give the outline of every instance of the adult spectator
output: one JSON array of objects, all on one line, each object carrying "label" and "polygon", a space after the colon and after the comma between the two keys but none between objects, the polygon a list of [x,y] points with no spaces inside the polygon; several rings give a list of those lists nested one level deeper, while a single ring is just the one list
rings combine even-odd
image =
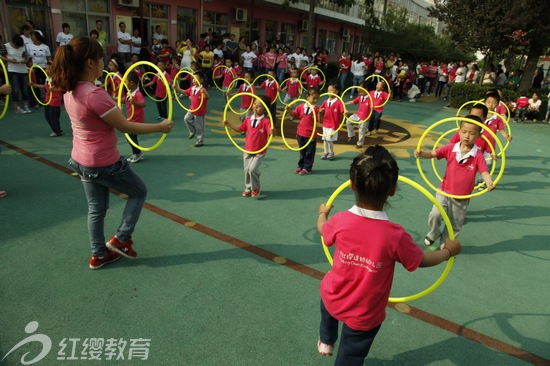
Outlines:
[{"label": "adult spectator", "polygon": [[134,29],[133,31],[133,35],[131,38],[132,42],[131,43],[131,53],[133,54],[137,54],[139,55],[141,48],[142,44],[142,40],[139,34],[139,30],[138,29]]},{"label": "adult spectator", "polygon": [[242,55],[242,61],[243,71],[246,72],[250,72],[253,76],[254,72],[254,69],[253,62],[258,58],[255,53],[251,51],[251,47],[247,45],[245,51]]},{"label": "adult spectator", "polygon": [[[29,59],[23,39],[19,34],[15,34],[11,41],[1,46],[0,51],[0,57],[7,65],[8,76],[10,84],[12,87],[11,95],[15,110],[15,113],[31,113],[28,103],[28,74],[26,65]],[[23,107],[19,106],[19,97],[20,93],[23,101]]]},{"label": "adult spectator", "polygon": [[283,82],[285,75],[285,74],[287,67],[287,59],[288,57],[283,48],[279,48],[277,51],[277,57],[276,61],[277,65],[277,69],[276,73],[279,84]]},{"label": "adult spectator", "polygon": [[120,57],[124,63],[130,61],[131,53],[132,36],[126,31],[126,24],[123,22],[119,22],[119,30],[117,33],[117,51]]},{"label": "adult spectator", "polygon": [[[353,86],[357,86],[361,85],[365,78],[365,74],[366,70],[364,61],[361,54],[357,53],[356,56],[351,65],[350,71],[353,76]],[[352,88],[350,95],[350,99],[354,99],[354,95],[358,94],[357,88]]]},{"label": "adult spectator", "polygon": [[473,63],[469,65],[469,68],[466,79],[466,82],[471,83],[477,84],[479,81],[480,74],[480,70],[477,64]]},{"label": "adult spectator", "polygon": [[525,115],[525,119],[530,120],[534,122],[536,122],[541,119],[540,113],[540,109],[542,102],[540,99],[540,96],[538,92],[534,92],[532,96],[533,97],[529,99],[529,104]]},{"label": "adult spectator", "polygon": [[227,58],[231,59],[234,63],[239,61],[238,56],[238,44],[235,40],[235,34],[230,34],[229,39],[226,44],[227,49],[226,58]]},{"label": "adult spectator", "polygon": [[512,86],[516,91],[521,79],[519,76],[519,72],[516,70],[514,70],[512,74],[508,79],[507,81],[507,85]]},{"label": "adult spectator", "polygon": [[218,42],[215,46],[214,50],[213,51],[214,55],[218,57],[219,60],[223,60],[224,56],[223,51],[223,44],[222,42]]},{"label": "adult spectator", "polygon": [[483,85],[494,85],[496,80],[496,75],[494,71],[494,66],[491,64],[489,64],[485,73],[483,77],[482,84]]},{"label": "adult spectator", "polygon": [[156,25],[155,27],[155,31],[152,38],[158,40],[159,44],[164,38],[165,40],[166,36],[162,34],[161,26],[160,25]]},{"label": "adult spectator", "polygon": [[239,38],[238,47],[238,53],[240,63],[242,59],[242,55],[246,52],[247,52],[247,45],[245,41],[245,37],[241,37]]},{"label": "adult spectator", "polygon": [[351,59],[351,55],[344,51],[341,56],[339,62],[339,72],[340,88],[340,92],[343,92],[345,90],[346,82],[347,78],[348,78],[351,67],[352,62]]},{"label": "adult spectator", "polygon": [[455,76],[454,83],[461,83],[466,81],[467,72],[468,72],[467,68],[465,66],[464,61],[459,61],[458,66],[455,72]]},{"label": "adult spectator", "polygon": [[34,23],[30,20],[26,20],[25,25],[29,26],[31,28],[31,32],[35,31],[39,32],[42,36],[44,36],[43,32],[40,30],[36,29]]},{"label": "adult spectator", "polygon": [[21,28],[21,36],[23,39],[25,46],[33,45],[32,44],[33,42],[31,38],[31,31],[32,33],[31,27],[26,24],[24,24]]},{"label": "adult spectator", "polygon": [[209,44],[205,44],[203,51],[199,53],[199,58],[201,62],[201,67],[203,71],[205,78],[205,83],[204,83],[206,87],[210,87],[212,84],[212,69],[214,58],[214,52],[212,52]]},{"label": "adult spectator", "polygon": [[98,33],[98,41],[102,46],[104,53],[105,55],[106,53],[107,33],[103,29],[103,21],[101,20],[96,20],[96,30]]},{"label": "adult spectator", "polygon": [[61,46],[68,44],[74,37],[70,32],[70,25],[67,23],[63,23],[62,26],[63,31],[58,33],[56,39],[56,43],[58,47]]},{"label": "adult spectator", "polygon": [[296,47],[295,52],[289,55],[289,59],[292,58],[293,58],[295,63],[295,67],[299,69],[301,67],[302,59],[302,48],[300,47]]}]

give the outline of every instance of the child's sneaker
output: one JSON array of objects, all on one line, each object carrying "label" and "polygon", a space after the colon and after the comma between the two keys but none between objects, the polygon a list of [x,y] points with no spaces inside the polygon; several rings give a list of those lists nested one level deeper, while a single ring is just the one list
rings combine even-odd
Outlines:
[{"label": "child's sneaker", "polygon": [[301,171],[297,174],[301,175],[301,176],[310,174],[312,172],[305,170],[307,169],[301,169]]},{"label": "child's sneaker", "polygon": [[106,255],[102,257],[92,256],[92,257],[89,264],[89,268],[93,270],[95,270],[100,268],[106,264],[117,260],[120,259],[121,255],[120,254],[110,250],[108,250]]},{"label": "child's sneaker", "polygon": [[424,240],[424,244],[427,246],[431,246],[435,241],[436,240],[432,240],[426,236]]},{"label": "child's sneaker", "polygon": [[332,356],[334,346],[323,343],[319,337],[317,347],[318,345],[318,352],[320,355],[327,356]]},{"label": "child's sneaker", "polygon": [[260,187],[258,187],[258,188],[252,191],[251,195],[252,197],[256,197],[259,196],[260,192]]},{"label": "child's sneaker", "polygon": [[29,114],[33,112],[32,111],[28,106],[25,106],[24,109],[25,113]]},{"label": "child's sneaker", "polygon": [[26,114],[26,112],[22,107],[18,106],[15,110],[15,113]]},{"label": "child's sneaker", "polygon": [[106,244],[108,248],[118,253],[119,254],[131,259],[135,259],[137,257],[137,253],[132,249],[133,241],[129,238],[127,242],[120,242],[116,236],[112,236]]},{"label": "child's sneaker", "polygon": [[299,167],[295,169],[294,172],[295,174],[299,174],[301,172],[302,168]]},{"label": "child's sneaker", "polygon": [[335,155],[333,154],[335,153],[330,153],[327,155],[327,159],[329,160],[333,160]]},{"label": "child's sneaker", "polygon": [[142,154],[133,154],[126,160],[130,163],[136,163],[142,159]]},{"label": "child's sneaker", "polygon": [[327,159],[329,154],[328,153],[324,153],[321,157],[322,160],[326,160]]},{"label": "child's sneaker", "polygon": [[246,190],[242,192],[242,196],[245,197],[250,197],[251,195],[251,191],[247,190]]}]

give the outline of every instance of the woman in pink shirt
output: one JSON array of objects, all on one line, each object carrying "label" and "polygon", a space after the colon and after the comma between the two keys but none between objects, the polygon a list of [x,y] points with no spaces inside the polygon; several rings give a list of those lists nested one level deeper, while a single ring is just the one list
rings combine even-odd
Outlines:
[{"label": "woman in pink shirt", "polygon": [[447,239],[443,250],[423,252],[401,225],[390,222],[383,209],[388,198],[396,193],[399,169],[395,160],[384,147],[377,145],[369,148],[353,160],[350,169],[351,188],[355,193],[356,204],[347,211],[337,213],[328,220],[328,215],[332,207],[320,205],[317,226],[327,246],[336,245],[332,270],[325,275],[320,285],[321,303],[321,313],[320,336],[318,342],[318,350],[321,355],[330,356],[338,336],[338,323],[343,322],[339,348],[335,364],[339,366],[356,366],[363,365],[375,337],[386,315],[385,310],[389,297],[392,284],[395,264],[400,262],[409,272],[421,267],[435,266],[460,253],[460,242]]},{"label": "woman in pink shirt", "polygon": [[[158,132],[169,133],[173,127],[173,121],[165,120],[157,124],[132,123],[127,120],[115,102],[105,90],[94,85],[95,79],[101,77],[104,67],[102,46],[91,37],[75,37],[68,44],[59,48],[51,66],[52,83],[58,91],[64,93],[64,105],[71,121],[73,133],[73,147],[69,163],[80,176],[88,203],[88,231],[92,253],[89,268],[97,269],[108,263],[119,259],[121,255],[130,258],[135,258],[137,254],[132,247],[133,242],[131,236],[137,222],[147,194],[146,186],[139,176],[131,169],[126,160],[118,153],[116,130],[131,134],[145,134]],[[105,242],[104,221],[108,207],[109,197],[111,188],[128,196],[121,223],[115,235]]]}]

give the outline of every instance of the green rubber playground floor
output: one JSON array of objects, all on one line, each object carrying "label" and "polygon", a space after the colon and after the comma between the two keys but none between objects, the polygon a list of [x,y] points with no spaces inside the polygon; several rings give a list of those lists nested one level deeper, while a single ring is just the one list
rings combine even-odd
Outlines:
[{"label": "green rubber playground floor", "polygon": [[[333,161],[320,160],[323,145],[319,141],[313,174],[304,177],[293,174],[299,154],[286,148],[279,136],[274,139],[262,166],[262,193],[259,199],[240,197],[243,189],[242,154],[230,142],[221,124],[224,104],[220,93],[212,90],[208,108],[205,147],[195,148],[183,123],[183,110],[174,102],[175,128],[158,149],[144,154],[144,159],[133,166],[146,182],[150,193],[133,237],[138,257],[135,261],[124,258],[97,271],[88,270],[90,255],[86,226],[86,202],[81,184],[68,168],[72,135],[66,112],[62,112],[63,137],[51,138],[41,110],[28,115],[14,114],[11,109],[0,122],[0,189],[10,192],[0,203],[0,366],[17,364],[39,358],[37,365],[86,364],[127,365],[331,365],[335,358],[317,355],[320,280],[329,267],[316,230],[317,209],[347,178],[350,162],[357,153],[354,145],[348,145],[342,131]],[[511,124],[514,139],[506,151],[506,166],[496,190],[472,200],[460,240],[464,246],[444,284],[428,295],[412,302],[388,305],[386,319],[366,361],[367,365],[550,365],[550,147],[550,124]],[[457,110],[444,108],[446,102],[425,98],[416,103],[390,101],[385,108],[380,136],[368,138],[368,143],[383,143],[397,158],[401,174],[425,186],[411,155],[422,133],[432,123],[454,115]],[[432,204],[416,190],[403,183],[387,208],[390,219],[403,225],[420,244],[427,230],[427,216]],[[416,294],[431,285],[442,273],[444,265],[409,273],[397,267],[392,297]],[[106,237],[110,237],[118,226],[125,200],[113,192],[106,222]],[[336,199],[334,212],[348,209],[354,202],[348,189]],[[439,134],[456,125],[450,123],[426,137],[424,146],[431,148]],[[296,125],[287,120],[283,129],[292,144]],[[121,134],[118,149],[128,157],[132,151]],[[140,144],[151,147],[160,136],[140,136]],[[152,122],[157,115],[153,101],[148,101],[147,116]],[[429,160],[421,162],[431,181],[436,182]]]}]

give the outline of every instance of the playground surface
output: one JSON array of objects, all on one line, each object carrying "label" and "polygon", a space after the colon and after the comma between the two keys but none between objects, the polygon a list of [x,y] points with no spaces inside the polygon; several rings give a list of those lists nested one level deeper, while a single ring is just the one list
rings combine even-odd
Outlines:
[{"label": "playground surface", "polygon": [[[330,268],[316,229],[317,209],[348,177],[349,164],[358,151],[340,132],[334,161],[321,160],[322,144],[319,139],[313,173],[304,177],[293,173],[299,154],[286,148],[280,136],[274,138],[261,167],[262,192],[259,198],[241,198],[243,187],[242,154],[230,142],[222,125],[224,102],[220,92],[213,90],[208,106],[206,137],[202,148],[195,148],[184,125],[182,108],[173,102],[175,128],[158,149],[144,153],[144,159],[132,166],[146,182],[150,193],[133,237],[138,258],[133,261],[123,258],[96,271],[88,270],[90,255],[86,226],[86,202],[81,184],[68,165],[72,135],[66,112],[61,112],[64,136],[52,138],[42,111],[21,115],[10,110],[0,122],[0,189],[9,193],[0,203],[0,366],[17,365],[41,356],[36,365],[83,364],[150,365],[331,365],[335,358],[317,355],[319,315],[319,281]],[[503,177],[494,191],[472,199],[460,238],[463,247],[443,285],[426,296],[406,303],[389,304],[386,318],[367,358],[367,365],[550,365],[550,322],[548,280],[550,276],[550,125],[539,123],[511,124],[513,140],[507,150]],[[445,108],[446,101],[425,97],[416,103],[390,101],[385,108],[380,134],[366,139],[368,144],[383,143],[397,158],[400,174],[426,187],[412,154],[422,134],[433,122],[456,115],[456,109]],[[402,224],[419,244],[425,236],[431,203],[414,188],[402,183],[386,209],[391,220]],[[445,265],[409,273],[397,265],[392,297],[415,294],[431,285],[441,274]],[[125,198],[113,192],[105,227],[107,238],[112,235],[120,220]],[[353,195],[347,189],[335,200],[333,213],[353,206]],[[427,136],[423,145],[431,149],[439,134],[456,125],[452,122]],[[285,136],[294,145],[295,122],[285,121]],[[118,148],[127,157],[132,151],[121,133]],[[437,182],[429,160],[421,161],[430,181]],[[140,136],[141,145],[152,146],[160,135]],[[153,122],[156,116],[154,102],[148,101],[146,117]]]}]

